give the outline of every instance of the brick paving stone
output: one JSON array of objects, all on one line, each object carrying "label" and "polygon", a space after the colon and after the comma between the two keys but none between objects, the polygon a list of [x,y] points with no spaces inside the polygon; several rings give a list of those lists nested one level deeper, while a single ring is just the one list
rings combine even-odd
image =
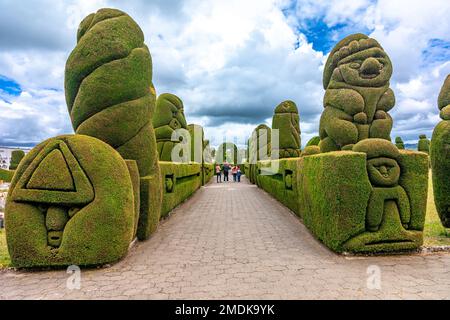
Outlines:
[{"label": "brick paving stone", "polygon": [[[69,276],[65,271],[19,271],[9,270],[0,272],[0,299],[234,299],[431,299],[450,299],[450,254],[445,252],[407,255],[365,257],[339,256],[320,244],[290,211],[263,191],[244,180],[241,184],[231,183],[218,184],[212,183],[198,191],[192,198],[173,211],[170,217],[162,222],[158,230],[148,241],[137,243],[125,259],[107,268],[82,270],[80,291],[66,289],[66,282]],[[381,289],[369,289],[367,268],[373,265],[380,267]]]}]

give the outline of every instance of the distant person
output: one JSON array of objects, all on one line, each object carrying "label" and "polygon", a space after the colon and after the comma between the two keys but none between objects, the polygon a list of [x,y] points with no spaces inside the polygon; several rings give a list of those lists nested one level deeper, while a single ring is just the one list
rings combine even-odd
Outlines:
[{"label": "distant person", "polygon": [[233,182],[237,182],[237,166],[233,166],[231,170],[233,177]]},{"label": "distant person", "polygon": [[221,168],[219,164],[217,164],[215,168],[216,176],[217,183],[222,183],[222,181]]},{"label": "distant person", "polygon": [[231,168],[228,162],[225,162],[224,166],[223,164],[223,171],[224,177],[223,181],[225,182],[225,181],[229,182],[229,172],[231,169]]},{"label": "distant person", "polygon": [[240,167],[240,166],[235,167],[238,169],[236,169],[237,173],[236,175],[237,177],[237,182],[240,183],[241,181],[241,177],[242,173]]}]

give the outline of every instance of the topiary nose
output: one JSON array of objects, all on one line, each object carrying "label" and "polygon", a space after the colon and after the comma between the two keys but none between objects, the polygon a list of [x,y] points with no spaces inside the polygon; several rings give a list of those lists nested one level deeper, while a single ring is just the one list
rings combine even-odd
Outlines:
[{"label": "topiary nose", "polygon": [[361,67],[361,73],[365,75],[377,75],[379,74],[382,67],[382,65],[377,59],[373,58],[369,58],[365,60]]}]

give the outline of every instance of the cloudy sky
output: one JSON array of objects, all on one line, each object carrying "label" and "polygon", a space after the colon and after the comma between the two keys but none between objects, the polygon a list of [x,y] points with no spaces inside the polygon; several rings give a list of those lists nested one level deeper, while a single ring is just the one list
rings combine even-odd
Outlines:
[{"label": "cloudy sky", "polygon": [[450,2],[446,0],[347,0],[333,1],[311,0],[138,0],[130,1],[106,0],[32,0],[26,1],[0,0],[0,145],[34,144],[50,137],[73,132],[65,104],[63,86],[65,61],[75,45],[78,24],[84,16],[103,7],[113,7],[126,11],[141,25],[153,57],[154,67],[154,82],[158,93],[170,92],[179,96],[184,102],[188,122],[204,125],[206,134],[216,146],[225,138],[241,145],[259,123],[267,123],[270,127],[273,110],[280,101],[290,99],[297,103],[300,113],[303,145],[318,132],[319,118],[323,108],[322,72],[327,55],[337,41],[349,34],[359,32],[366,33],[379,41],[391,57],[395,69],[391,84],[398,102],[391,113],[394,118],[393,137],[399,135],[406,141],[414,142],[421,132],[430,136],[433,128],[439,120],[436,100],[441,86],[450,68]]}]

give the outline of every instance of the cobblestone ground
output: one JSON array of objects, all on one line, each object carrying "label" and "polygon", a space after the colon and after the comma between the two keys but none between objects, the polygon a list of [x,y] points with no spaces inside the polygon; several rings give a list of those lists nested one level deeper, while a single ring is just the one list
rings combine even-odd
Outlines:
[{"label": "cobblestone ground", "polygon": [[[64,271],[46,271],[40,272],[6,271],[0,272],[0,299],[308,299],[312,298],[335,299],[399,299],[450,298],[450,253],[443,253],[372,257],[346,257],[335,255],[315,240],[299,220],[288,210],[264,192],[244,181],[243,183],[211,184],[197,192],[192,198],[177,209],[169,219],[162,223],[159,229],[149,241],[136,244],[125,259],[109,268],[81,271],[81,289],[69,290],[66,285],[69,275]],[[379,269],[380,276],[379,289],[375,277]]]}]

